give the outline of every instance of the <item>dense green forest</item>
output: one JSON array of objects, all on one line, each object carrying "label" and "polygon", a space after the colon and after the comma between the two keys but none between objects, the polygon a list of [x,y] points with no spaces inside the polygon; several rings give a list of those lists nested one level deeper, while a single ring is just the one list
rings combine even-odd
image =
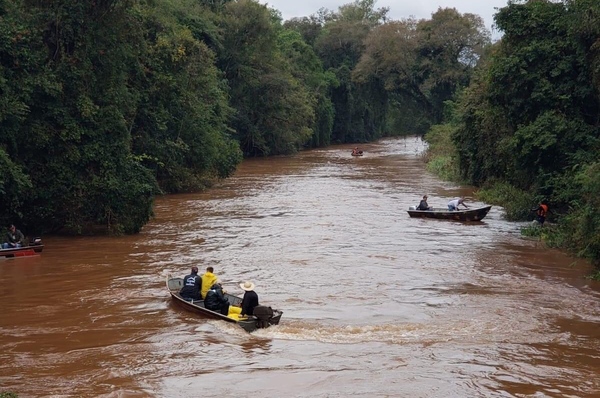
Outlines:
[{"label": "dense green forest", "polygon": [[322,10],[312,16],[283,22],[279,12],[251,0],[100,0],[76,2],[69,0],[0,0],[0,169],[0,224],[16,223],[27,233],[137,233],[151,218],[153,199],[156,194],[199,191],[232,174],[244,156],[264,156],[293,153],[303,148],[327,146],[332,143],[367,142],[390,134],[423,133],[433,124],[442,122],[443,104],[469,83],[477,61],[490,40],[480,17],[442,8],[428,20],[390,21],[387,8],[376,8],[373,0],[358,0],[334,11]]},{"label": "dense green forest", "polygon": [[560,1],[533,0],[510,2],[495,15],[495,23],[504,35],[480,60],[469,86],[447,105],[448,115],[443,124],[434,126],[427,136],[438,153],[436,166],[452,170],[462,181],[482,187],[481,196],[484,200],[504,205],[508,219],[526,220],[531,207],[544,200],[550,204],[550,219],[557,225],[538,231],[548,244],[567,249],[598,264],[600,259],[600,3],[596,0],[578,0]]},{"label": "dense green forest", "polygon": [[96,0],[88,2],[25,0],[0,0],[0,169],[0,223],[16,222],[26,233],[136,233],[151,219],[153,199],[157,194],[200,191],[233,174],[243,157],[291,154],[304,148],[328,146],[333,143],[367,142],[390,135],[425,134],[433,149],[429,165],[457,179],[483,188],[480,194],[506,207],[508,219],[527,219],[530,208],[543,199],[550,202],[553,220],[560,226],[551,237],[554,243],[595,261],[600,260],[600,164],[599,157],[600,89],[600,4],[594,0],[535,0],[511,1],[495,15],[495,24],[504,36],[493,44],[480,16],[460,13],[452,8],[440,8],[427,19],[389,19],[387,8],[377,8],[374,0],[355,0],[334,11],[322,9],[309,16],[283,21],[279,12],[253,0]]}]

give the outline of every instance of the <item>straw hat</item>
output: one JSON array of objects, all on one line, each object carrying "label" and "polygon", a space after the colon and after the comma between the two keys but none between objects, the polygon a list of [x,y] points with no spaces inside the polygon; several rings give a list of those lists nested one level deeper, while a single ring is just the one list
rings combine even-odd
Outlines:
[{"label": "straw hat", "polygon": [[242,283],[238,286],[242,287],[240,288],[246,291],[253,291],[255,287],[255,284],[249,281],[245,281],[247,282]]}]

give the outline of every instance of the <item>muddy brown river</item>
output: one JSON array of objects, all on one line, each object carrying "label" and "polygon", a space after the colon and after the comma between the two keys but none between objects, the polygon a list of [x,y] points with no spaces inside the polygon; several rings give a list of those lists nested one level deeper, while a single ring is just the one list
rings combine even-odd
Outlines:
[{"label": "muddy brown river", "polygon": [[[600,285],[585,278],[591,266],[519,235],[521,224],[504,221],[502,208],[495,206],[481,223],[471,223],[409,218],[406,210],[427,192],[430,206],[444,206],[450,198],[463,195],[471,206],[484,205],[473,199],[473,189],[442,181],[427,172],[420,157],[424,144],[414,138],[388,139],[362,146],[365,157],[350,157],[350,145],[303,152],[295,156],[245,160],[234,177],[205,193],[162,197],[156,201],[155,217],[138,236],[68,238],[46,236],[44,253],[36,257],[0,260],[0,392],[13,391],[21,397],[413,397],[600,397]],[[262,303],[284,310],[280,325],[248,334],[235,325],[202,318],[171,303],[164,281],[168,273],[184,277],[192,266],[213,266],[228,292],[242,293],[237,284],[245,280],[253,280]]]}]

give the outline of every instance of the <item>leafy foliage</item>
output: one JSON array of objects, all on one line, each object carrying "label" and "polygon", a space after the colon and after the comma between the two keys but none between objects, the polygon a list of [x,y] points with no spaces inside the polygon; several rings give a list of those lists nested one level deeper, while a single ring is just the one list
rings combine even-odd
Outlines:
[{"label": "leafy foliage", "polygon": [[[479,70],[472,84],[466,89],[459,102],[459,124],[454,137],[461,173],[470,183],[491,187],[481,193],[482,197],[500,198],[524,209],[543,199],[548,200],[561,227],[544,232],[544,239],[550,244],[569,248],[579,255],[596,261],[600,259],[597,202],[597,179],[600,143],[600,93],[598,84],[600,29],[600,7],[597,2],[582,0],[559,2],[541,0],[524,2],[512,1],[496,15],[496,25],[506,33],[484,62],[480,62]],[[527,215],[506,209],[510,219],[524,219]]]},{"label": "leafy foliage", "polygon": [[[210,181],[230,175],[241,159],[239,148],[227,134],[227,121],[230,113],[211,50],[193,37],[188,30],[176,28],[177,19],[152,19],[154,8],[127,1],[106,0],[89,3],[55,2],[13,2],[4,6],[0,28],[0,88],[4,94],[0,101],[0,163],[7,169],[0,180],[1,220],[19,223],[23,229],[31,233],[63,230],[76,233],[91,232],[100,228],[113,233],[136,233],[151,218],[153,195],[159,192],[157,181],[168,191],[205,186]],[[161,36],[159,27],[170,24],[173,30]],[[176,3],[168,15],[177,15]]]},{"label": "leafy foliage", "polygon": [[[5,171],[0,177],[0,222],[15,222],[28,233],[56,232],[85,233],[95,232],[136,233],[151,219],[153,196],[159,193],[198,191],[232,175],[243,157],[294,153],[302,148],[325,146],[335,142],[367,142],[389,134],[422,132],[441,119],[444,103],[469,82],[473,69],[488,39],[478,17],[442,8],[427,21],[389,21],[387,8],[375,8],[375,0],[357,0],[332,11],[322,9],[315,15],[282,23],[280,12],[251,0],[98,0],[91,2],[17,0],[0,2],[0,165]],[[591,24],[575,33],[588,40],[594,29]],[[570,118],[556,134],[563,134],[573,124]],[[561,114],[550,114],[539,123],[550,123]],[[524,128],[520,135],[527,141],[531,132]],[[583,151],[572,158],[582,160],[587,152]]]},{"label": "leafy foliage", "polygon": [[310,97],[304,84],[293,75],[289,62],[278,45],[280,26],[266,7],[252,1],[245,0],[238,2],[230,3],[226,6],[220,23],[223,33],[223,49],[218,55],[218,64],[225,74],[230,88],[231,104],[235,110],[232,125],[243,152],[248,156],[283,154],[293,153],[311,139],[315,116]]},{"label": "leafy foliage", "polygon": [[382,81],[383,85],[399,105],[412,110],[415,116],[398,125],[418,133],[424,132],[433,124],[442,122],[444,105],[447,100],[453,99],[457,92],[468,84],[477,61],[489,43],[489,33],[485,30],[481,18],[471,14],[460,15],[455,9],[440,9],[433,15],[431,20],[418,20],[410,19],[389,22],[373,29],[366,40],[366,50],[354,72],[355,77],[359,82],[375,78]]},{"label": "leafy foliage", "polygon": [[[171,2],[144,9],[143,27],[145,50],[141,59],[143,69],[134,82],[142,96],[132,124],[132,151],[154,174],[163,190],[169,192],[195,191],[210,185],[215,178],[225,178],[232,174],[241,159],[241,152],[233,143],[228,133],[228,121],[233,111],[228,105],[226,89],[220,81],[220,73],[215,66],[215,54],[205,43],[195,38],[212,36],[210,32],[204,32],[203,27],[210,26],[207,13],[189,1]],[[191,15],[195,16],[193,22],[194,32],[184,25],[190,21]]]}]

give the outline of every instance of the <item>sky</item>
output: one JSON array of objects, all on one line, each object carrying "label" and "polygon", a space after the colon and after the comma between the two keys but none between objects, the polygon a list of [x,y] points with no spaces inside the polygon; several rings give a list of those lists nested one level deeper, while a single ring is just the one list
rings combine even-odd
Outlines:
[{"label": "sky", "polygon": [[[430,19],[432,14],[440,7],[445,8],[456,8],[461,14],[468,13],[477,14],[483,18],[486,26],[492,33],[492,37],[496,38],[500,36],[499,32],[492,29],[493,21],[493,16],[496,11],[495,8],[501,8],[507,5],[508,0],[378,0],[375,4],[376,9],[384,7],[389,7],[388,17],[395,20],[398,20],[412,16],[418,19]],[[315,13],[321,8],[326,8],[332,11],[337,11],[339,7],[345,4],[354,3],[354,0],[259,0],[260,3],[265,4],[280,11],[284,20],[296,17],[308,16]]]}]

